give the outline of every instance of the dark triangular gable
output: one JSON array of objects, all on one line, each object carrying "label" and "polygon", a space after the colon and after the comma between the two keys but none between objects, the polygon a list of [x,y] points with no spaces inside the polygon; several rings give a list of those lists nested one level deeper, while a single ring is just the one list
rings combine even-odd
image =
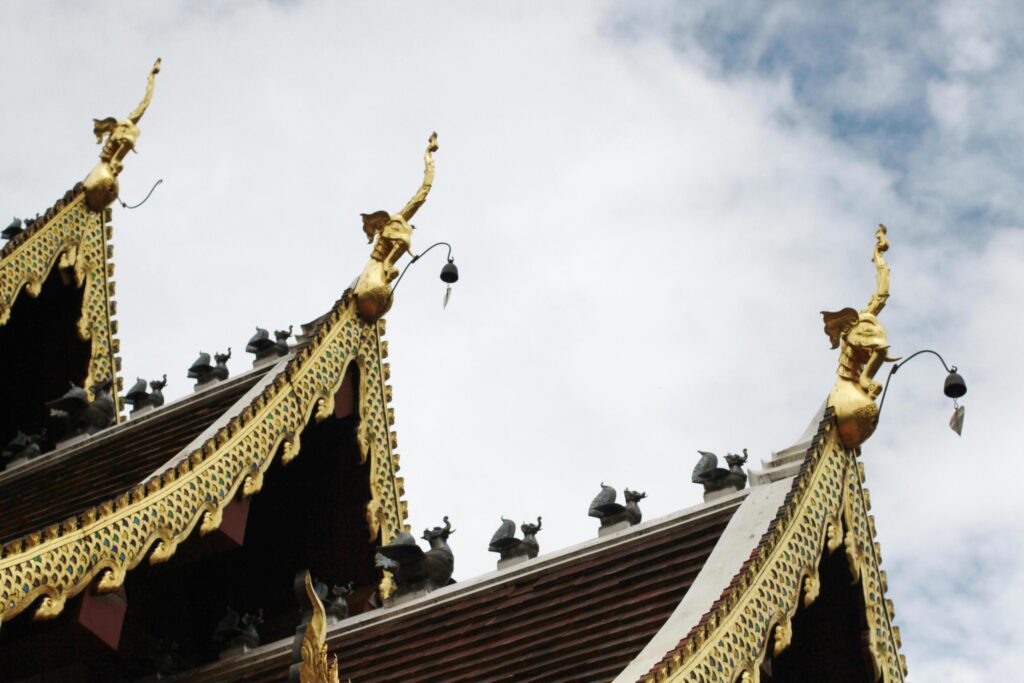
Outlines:
[{"label": "dark triangular gable", "polygon": [[[86,205],[84,192],[79,184],[0,251],[0,357],[3,361],[3,390],[0,402],[0,445],[5,444],[19,430],[30,434],[41,429],[46,413],[44,402],[60,397],[72,382],[87,388],[105,381],[112,381],[115,395],[120,387],[116,332],[112,254],[110,210],[94,211]],[[120,398],[116,398],[118,415],[121,409]]]}]

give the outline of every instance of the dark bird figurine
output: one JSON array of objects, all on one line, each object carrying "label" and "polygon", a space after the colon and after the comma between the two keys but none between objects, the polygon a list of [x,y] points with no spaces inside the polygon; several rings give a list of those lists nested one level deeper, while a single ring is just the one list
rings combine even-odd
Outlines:
[{"label": "dark bird figurine", "polygon": [[535,558],[539,552],[539,545],[535,536],[541,528],[542,518],[538,516],[536,525],[525,523],[520,527],[524,535],[523,539],[515,538],[515,522],[502,517],[502,524],[492,537],[488,547],[488,551],[499,553],[501,561],[516,557],[526,557],[530,559]]},{"label": "dark bird figurine", "polygon": [[601,491],[591,502],[588,512],[589,516],[600,519],[602,528],[614,525],[624,521],[628,522],[630,526],[638,524],[642,519],[642,513],[638,505],[639,501],[646,498],[646,493],[639,493],[628,488],[624,490],[626,505],[624,506],[616,502],[617,494],[615,489],[601,482]]},{"label": "dark bird figurine", "polygon": [[718,461],[717,456],[712,452],[698,451],[701,457],[694,469],[692,475],[692,482],[702,484],[706,493],[727,489],[741,490],[746,486],[747,476],[742,467],[748,460],[747,449],[743,448],[743,456],[732,454],[726,454],[725,459],[730,468],[726,469],[717,467]]},{"label": "dark bird figurine", "polygon": [[0,459],[4,466],[18,460],[35,458],[41,454],[40,443],[42,439],[37,435],[27,435],[19,430],[16,435],[4,448],[0,455]]},{"label": "dark bird figurine", "polygon": [[252,649],[259,645],[259,635],[257,626],[263,623],[263,612],[261,608],[255,615],[247,614],[240,615],[230,607],[227,607],[227,613],[220,621],[214,631],[213,640],[220,645],[222,651],[240,647]]},{"label": "dark bird figurine", "polygon": [[81,427],[81,417],[89,403],[85,390],[72,383],[64,395],[45,404],[49,411],[45,433],[49,442],[54,445],[69,438],[79,435],[84,431]]},{"label": "dark bird figurine", "polygon": [[24,232],[22,221],[18,218],[14,218],[10,224],[0,233],[6,240],[11,240]]},{"label": "dark bird figurine", "polygon": [[144,667],[149,670],[155,670],[160,678],[169,676],[182,668],[182,658],[179,651],[180,646],[177,642],[169,639],[151,639],[147,644],[145,653],[141,658]]},{"label": "dark bird figurine", "polygon": [[165,400],[161,390],[167,386],[167,376],[165,373],[160,380],[153,380],[149,382],[149,385],[152,390],[150,397],[150,402],[155,408],[164,405]]},{"label": "dark bird figurine", "polygon": [[230,346],[227,350],[226,354],[215,353],[214,357],[217,365],[212,369],[213,378],[220,380],[227,380],[229,373],[226,363],[231,357],[231,350]]},{"label": "dark bird figurine", "polygon": [[84,389],[72,384],[67,392],[59,398],[45,404],[50,410],[46,433],[49,440],[55,443],[83,434],[92,435],[113,424],[116,414],[114,401],[109,392],[113,382],[108,380],[91,386],[94,399],[90,402]]},{"label": "dark bird figurine", "polygon": [[289,352],[289,348],[287,340],[292,336],[293,326],[291,324],[287,330],[276,330],[274,334],[276,339],[275,348],[278,356],[286,356]]},{"label": "dark bird figurine", "polygon": [[276,343],[271,339],[267,329],[256,327],[256,333],[251,337],[246,346],[245,351],[254,354],[256,363],[275,355],[276,349]]},{"label": "dark bird figurine", "polygon": [[196,380],[196,388],[210,382],[213,378],[213,367],[210,363],[211,358],[209,353],[201,351],[198,356],[189,369],[187,377]]},{"label": "dark bird figurine", "polygon": [[138,377],[136,382],[125,395],[125,401],[132,406],[133,413],[147,406],[151,405],[150,396],[146,380]]},{"label": "dark bird figurine", "polygon": [[91,390],[94,397],[92,402],[87,407],[83,415],[85,426],[85,432],[90,435],[102,430],[109,426],[114,422],[116,415],[116,408],[115,403],[109,392],[112,386],[111,379],[92,385]]},{"label": "dark bird figurine", "polygon": [[[354,582],[351,581],[344,585],[334,585],[329,587],[326,583],[313,578],[312,583],[314,591],[319,599],[323,604],[329,623],[334,623],[349,617],[349,607],[346,599],[353,591]],[[303,590],[306,588],[303,581]]]},{"label": "dark bird figurine", "polygon": [[421,590],[430,591],[450,584],[454,566],[454,555],[447,543],[448,537],[454,532],[447,516],[443,518],[444,527],[436,527],[430,530],[425,530],[422,538],[430,543],[430,549],[425,552],[417,545],[414,537],[409,532],[401,532],[388,544],[379,549],[376,560],[378,568],[391,571],[398,589],[397,597]]},{"label": "dark bird figurine", "polygon": [[340,621],[348,617],[350,612],[347,600],[349,595],[353,592],[354,582],[350,582],[344,585],[335,585],[331,586],[325,598],[322,598],[325,608],[326,614],[329,620]]}]

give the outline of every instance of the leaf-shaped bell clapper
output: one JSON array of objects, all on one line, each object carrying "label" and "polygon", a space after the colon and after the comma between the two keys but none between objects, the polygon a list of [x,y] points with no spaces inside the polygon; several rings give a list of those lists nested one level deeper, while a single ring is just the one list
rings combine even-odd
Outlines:
[{"label": "leaf-shaped bell clapper", "polygon": [[965,413],[965,407],[961,405],[955,405],[955,409],[949,423],[950,428],[959,435],[962,435],[962,431]]}]

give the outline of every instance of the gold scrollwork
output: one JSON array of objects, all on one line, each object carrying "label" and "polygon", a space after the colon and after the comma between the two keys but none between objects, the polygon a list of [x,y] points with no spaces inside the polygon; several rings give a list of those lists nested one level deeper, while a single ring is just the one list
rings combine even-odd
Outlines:
[{"label": "gold scrollwork", "polygon": [[804,607],[808,607],[812,605],[820,593],[821,584],[816,570],[804,577],[804,596],[803,603]]},{"label": "gold scrollwork", "polygon": [[39,606],[32,617],[36,620],[47,620],[52,619],[59,615],[63,609],[67,597],[61,594],[55,595],[46,595],[42,600]]}]

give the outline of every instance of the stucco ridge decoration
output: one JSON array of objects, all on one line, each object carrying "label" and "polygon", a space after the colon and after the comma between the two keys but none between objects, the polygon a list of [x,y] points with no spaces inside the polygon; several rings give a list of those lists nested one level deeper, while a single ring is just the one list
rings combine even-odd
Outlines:
[{"label": "stucco ridge decoration", "polygon": [[171,468],[120,495],[59,524],[55,524],[5,545],[0,560],[0,622],[7,621],[42,597],[35,618],[56,617],[67,600],[84,590],[98,576],[97,592],[114,591],[122,585],[127,572],[142,562],[151,547],[150,564],[168,560],[198,525],[203,535],[219,527],[224,507],[238,495],[253,495],[260,490],[265,472],[279,451],[285,461],[298,453],[300,433],[310,417],[324,418],[333,412],[333,399],[351,362],[360,367],[359,441],[364,461],[369,458],[372,495],[367,511],[372,534],[386,544],[405,527],[407,512],[398,466],[390,403],[383,320],[368,324],[356,317],[351,296],[345,296],[320,323],[310,341],[258,395],[210,439]]},{"label": "stucco ridge decoration", "polygon": [[118,417],[122,408],[119,350],[114,292],[111,236],[110,210],[96,212],[87,207],[82,187],[79,183],[33,224],[30,229],[14,238],[0,253],[0,327],[9,321],[14,304],[24,290],[30,297],[36,297],[55,266],[72,270],[76,287],[83,289],[81,316],[76,324],[80,339],[91,342],[90,362],[84,384],[86,389],[97,383],[110,380],[116,389],[110,392],[115,399]]},{"label": "stucco ridge decoration", "polygon": [[892,683],[906,679],[906,661],[898,651],[900,644],[899,630],[893,623],[892,601],[885,599],[886,575],[879,568],[881,551],[874,539],[874,520],[868,515],[870,497],[864,486],[863,465],[855,459],[859,451],[842,447],[830,408],[824,418],[791,489],[759,545],[700,623],[640,681],[646,683],[685,682],[759,683],[761,664],[769,654],[777,655],[786,649],[794,636],[792,619],[800,606],[812,604],[819,592],[818,568],[824,552],[833,552],[843,546],[855,581],[861,586],[866,610],[867,640],[876,680]]}]

